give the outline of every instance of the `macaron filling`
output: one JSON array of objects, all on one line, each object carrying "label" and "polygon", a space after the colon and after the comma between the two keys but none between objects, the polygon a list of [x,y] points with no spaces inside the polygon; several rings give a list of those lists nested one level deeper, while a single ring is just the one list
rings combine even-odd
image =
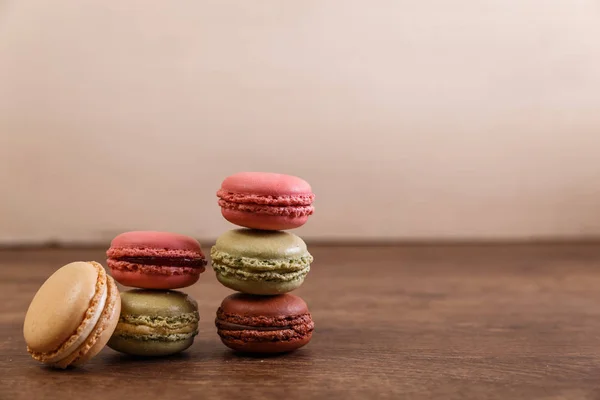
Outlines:
[{"label": "macaron filling", "polygon": [[304,270],[292,272],[277,272],[273,271],[263,272],[256,272],[238,268],[232,268],[228,266],[213,263],[213,267],[216,272],[224,276],[233,276],[239,279],[244,280],[266,281],[283,282],[287,282],[302,279],[309,273],[310,267],[307,266]]},{"label": "macaron filling", "polygon": [[225,330],[230,330],[239,331],[246,330],[269,331],[274,331],[284,329],[291,329],[291,326],[277,327],[255,326],[237,324],[231,323],[224,321],[217,321],[216,323],[219,328]]},{"label": "macaron filling", "polygon": [[107,264],[113,271],[113,275],[115,270],[127,272],[142,272],[145,274],[170,276],[177,275],[199,275],[206,270],[204,266],[199,267],[181,266],[156,265],[150,264],[141,264],[120,260],[115,260],[109,259]]},{"label": "macaron filling", "polygon": [[129,263],[133,264],[144,265],[158,265],[162,266],[185,267],[199,268],[203,267],[207,265],[207,261],[203,258],[189,258],[167,257],[122,257],[115,260]]},{"label": "macaron filling", "polygon": [[240,279],[246,280],[286,282],[304,278],[310,272],[310,265],[314,258],[309,254],[297,258],[264,260],[246,257],[237,257],[225,252],[220,251],[213,247],[211,251],[212,264],[213,268],[217,273],[228,276],[234,276]]},{"label": "macaron filling", "polygon": [[118,263],[122,265],[126,264],[135,265],[166,266],[164,267],[178,267],[197,268],[203,270],[207,264],[206,257],[200,252],[189,250],[177,250],[146,248],[127,248],[111,247],[107,252],[109,266],[112,268],[111,263],[114,265]]},{"label": "macaron filling", "polygon": [[159,316],[135,315],[121,315],[116,329],[114,335],[118,337],[143,341],[166,341],[171,342],[191,339],[198,334],[198,326],[199,316],[198,312],[192,312],[169,317]]},{"label": "macaron filling", "polygon": [[300,217],[312,215],[314,212],[314,207],[309,205],[307,206],[278,206],[262,205],[251,203],[241,203],[231,202],[220,199],[218,202],[219,206],[225,209],[260,214],[276,216],[296,217]]},{"label": "macaron filling", "polygon": [[[107,252],[108,259],[107,262],[108,266],[114,273],[118,271],[125,274],[132,273],[143,273],[144,275],[163,276],[198,276],[204,271],[207,264],[207,260],[201,252],[192,250],[181,249],[177,250],[173,249],[164,249],[141,247],[111,247]],[[117,280],[123,281],[123,274],[119,274]],[[130,283],[128,280],[126,284]]]},{"label": "macaron filling", "polygon": [[314,208],[312,205],[315,195],[311,193],[301,194],[277,195],[266,195],[247,193],[242,193],[232,192],[221,188],[216,194],[219,198],[218,203],[223,209],[258,214],[273,216],[283,216],[291,218],[306,217],[314,213]]},{"label": "macaron filling", "polygon": [[278,259],[263,259],[233,255],[227,252],[219,250],[214,245],[211,249],[211,255],[213,266],[217,264],[233,268],[250,268],[256,271],[302,271],[309,267],[314,260],[313,256],[308,253],[298,257]]},{"label": "macaron filling", "polygon": [[305,314],[286,317],[277,317],[245,316],[226,313],[220,307],[217,312],[217,317],[215,323],[217,327],[218,333],[222,338],[236,340],[248,340],[261,342],[297,340],[311,334],[314,329],[314,323],[309,313]]},{"label": "macaron filling", "polygon": [[219,189],[216,195],[221,199],[229,203],[249,203],[262,205],[279,206],[310,206],[314,200],[315,196],[313,193],[301,194],[279,195],[280,196],[255,194],[249,193],[240,193],[228,191],[229,190]]}]

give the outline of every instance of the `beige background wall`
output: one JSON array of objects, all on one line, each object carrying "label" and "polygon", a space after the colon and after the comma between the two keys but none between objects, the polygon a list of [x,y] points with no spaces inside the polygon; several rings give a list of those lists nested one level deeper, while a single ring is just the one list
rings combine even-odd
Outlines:
[{"label": "beige background wall", "polygon": [[223,177],[238,170],[270,170],[300,175],[311,182],[318,197],[313,220],[296,232],[309,239],[482,238],[486,239],[600,235],[600,4],[596,1],[537,0],[377,1],[206,1],[15,1],[0,1],[0,243],[53,240],[102,241],[125,229],[174,230],[210,240],[231,226],[221,219],[214,195]]}]

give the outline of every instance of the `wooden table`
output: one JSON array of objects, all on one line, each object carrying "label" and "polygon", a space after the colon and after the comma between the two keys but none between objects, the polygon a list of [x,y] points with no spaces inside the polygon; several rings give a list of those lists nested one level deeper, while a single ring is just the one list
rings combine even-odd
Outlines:
[{"label": "wooden table", "polygon": [[214,313],[221,300],[231,292],[218,283],[209,268],[199,283],[186,291],[200,302],[201,328],[195,344],[185,353],[165,359],[143,360],[123,356],[107,348],[84,368],[61,371],[51,370],[32,360],[26,352],[21,330],[26,309],[38,286],[57,268],[73,260],[104,260],[103,250],[0,251],[0,399],[128,399],[141,394],[145,398],[200,399],[407,399],[600,399],[600,245],[520,246],[310,247],[316,260],[304,286],[295,292],[308,302],[317,326],[311,344],[292,354],[268,358],[236,356],[219,342],[213,323]]}]

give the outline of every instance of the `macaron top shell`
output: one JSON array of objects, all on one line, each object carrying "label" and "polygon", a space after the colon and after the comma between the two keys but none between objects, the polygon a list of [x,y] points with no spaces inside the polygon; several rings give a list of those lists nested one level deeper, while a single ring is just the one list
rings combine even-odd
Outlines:
[{"label": "macaron top shell", "polygon": [[304,180],[295,176],[275,173],[261,172],[241,172],[228,177],[222,182],[221,189],[225,191],[236,193],[251,194],[266,196],[279,196],[286,195],[290,196],[297,195],[312,195],[312,190],[310,185]]},{"label": "macaron top shell", "polygon": [[221,305],[221,309],[224,313],[236,315],[244,317],[284,317],[308,314],[308,308],[306,303],[300,297],[290,294],[284,294],[276,296],[259,296],[240,293],[235,293],[224,299]]},{"label": "macaron top shell", "polygon": [[222,252],[235,257],[259,258],[264,260],[277,259],[287,259],[305,257],[310,256],[305,243],[300,237],[291,233],[282,231],[263,231],[247,229],[235,229],[225,233],[218,238],[212,252]]},{"label": "macaron top shell", "polygon": [[[67,342],[72,335],[78,330],[91,306],[96,295],[102,296],[97,289],[99,274],[98,266],[85,262],[74,262],[59,269],[42,285],[34,297],[28,309],[25,319],[23,328],[24,338],[31,351],[39,353],[48,353],[56,350]],[[106,275],[103,282],[106,283]],[[98,310],[102,312],[102,306]]]},{"label": "macaron top shell", "polygon": [[167,232],[149,231],[131,231],[120,234],[111,241],[111,248],[154,248],[168,250],[181,250],[202,253],[200,245],[198,241],[191,237],[179,234]]},{"label": "macaron top shell", "polygon": [[184,293],[176,291],[159,291],[138,289],[128,291],[121,293],[122,305],[121,314],[124,315],[128,314],[133,315],[149,315],[163,317],[172,317],[188,313],[197,313],[197,302],[192,298]]}]

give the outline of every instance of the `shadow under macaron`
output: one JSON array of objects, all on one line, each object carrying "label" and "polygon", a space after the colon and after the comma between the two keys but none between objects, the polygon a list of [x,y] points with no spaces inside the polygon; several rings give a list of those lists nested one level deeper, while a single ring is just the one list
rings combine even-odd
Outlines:
[{"label": "shadow under macaron", "polygon": [[64,368],[58,368],[51,365],[41,364],[39,367],[46,372],[52,373],[69,374],[87,374],[86,366],[76,366],[70,365]]},{"label": "shadow under macaron", "polygon": [[106,358],[108,364],[111,364],[138,363],[141,362],[145,364],[158,363],[163,363],[166,361],[189,361],[191,357],[190,353],[184,352],[163,356],[148,356],[132,355],[116,352],[115,352]]},{"label": "shadow under macaron", "polygon": [[300,349],[293,351],[289,352],[273,353],[252,353],[233,350],[229,349],[221,353],[221,359],[225,361],[236,360],[257,360],[268,359],[272,360],[277,359],[282,359],[286,358],[292,360],[307,360],[312,358],[310,352],[305,349]]}]

